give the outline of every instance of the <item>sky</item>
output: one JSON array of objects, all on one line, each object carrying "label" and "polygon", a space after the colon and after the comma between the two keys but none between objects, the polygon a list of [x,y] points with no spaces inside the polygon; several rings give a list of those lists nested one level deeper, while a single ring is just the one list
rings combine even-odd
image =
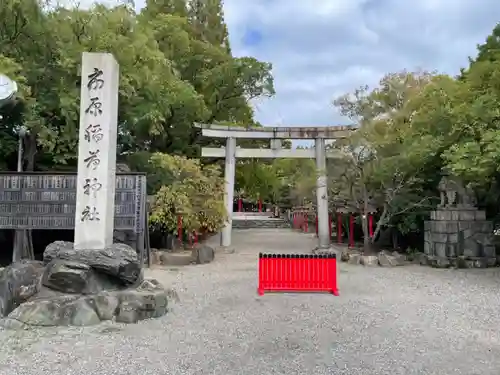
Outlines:
[{"label": "sky", "polygon": [[[341,117],[332,104],[333,99],[362,85],[374,86],[388,72],[422,69],[455,75],[467,64],[467,57],[476,55],[476,44],[482,43],[499,20],[500,1],[496,0],[251,0],[225,0],[224,9],[233,53],[237,56],[253,56],[260,60],[272,63],[276,94],[273,98],[260,100],[255,103],[256,120],[267,126],[331,126],[349,124],[348,120]],[[136,7],[140,10],[145,0],[136,0]]]},{"label": "sky", "polygon": [[225,0],[225,18],[228,25],[233,54],[240,56],[250,55],[273,64],[276,93],[276,97],[256,103],[256,117],[263,125],[312,126],[331,126],[349,124],[348,120],[341,117],[332,105],[333,99],[362,85],[376,85],[384,74],[405,69],[412,70],[422,69],[457,75],[460,68],[466,66],[468,56],[474,56],[477,43],[482,43],[499,20],[500,1],[494,0],[237,0]]}]

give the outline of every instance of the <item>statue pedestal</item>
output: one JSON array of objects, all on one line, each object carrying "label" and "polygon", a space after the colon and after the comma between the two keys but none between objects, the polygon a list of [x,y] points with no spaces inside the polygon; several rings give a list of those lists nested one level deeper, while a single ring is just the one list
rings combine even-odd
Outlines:
[{"label": "statue pedestal", "polygon": [[431,265],[438,266],[440,264],[444,267],[448,266],[478,267],[482,268],[496,265],[496,259],[495,248],[493,244],[493,226],[492,222],[486,220],[485,212],[471,207],[464,208],[458,207],[442,208],[435,211],[431,212],[431,220],[425,222],[424,251]]}]

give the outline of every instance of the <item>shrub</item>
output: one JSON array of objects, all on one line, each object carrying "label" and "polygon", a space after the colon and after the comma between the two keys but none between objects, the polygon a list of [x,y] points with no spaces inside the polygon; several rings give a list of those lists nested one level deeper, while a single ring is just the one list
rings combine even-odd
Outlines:
[{"label": "shrub", "polygon": [[160,153],[156,153],[151,156],[149,162],[157,177],[163,184],[155,196],[150,218],[150,224],[154,229],[174,233],[177,229],[178,215],[182,215],[183,229],[190,231],[214,232],[220,230],[227,218],[227,214],[224,204],[224,182],[222,178],[220,169],[216,166],[210,165],[202,168],[198,160]]}]

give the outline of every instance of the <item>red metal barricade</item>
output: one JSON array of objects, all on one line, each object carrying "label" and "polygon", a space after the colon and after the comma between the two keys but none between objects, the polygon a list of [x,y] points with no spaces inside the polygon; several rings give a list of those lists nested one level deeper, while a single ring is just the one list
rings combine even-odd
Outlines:
[{"label": "red metal barricade", "polygon": [[259,253],[259,279],[258,294],[262,295],[266,292],[329,292],[338,297],[336,254],[319,255],[299,254],[265,254]]}]

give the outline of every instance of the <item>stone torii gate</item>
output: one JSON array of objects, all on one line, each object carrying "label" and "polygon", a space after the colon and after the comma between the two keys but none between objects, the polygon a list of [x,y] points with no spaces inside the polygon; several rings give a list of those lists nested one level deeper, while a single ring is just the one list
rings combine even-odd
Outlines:
[{"label": "stone torii gate", "polygon": [[[202,148],[202,157],[225,158],[225,191],[224,198],[228,216],[228,220],[221,233],[221,246],[231,246],[231,237],[234,191],[236,158],[315,158],[317,171],[316,193],[317,199],[318,231],[318,249],[326,249],[330,248],[328,200],[326,169],[326,158],[339,158],[338,152],[326,152],[325,145],[325,140],[330,140],[346,138],[357,127],[353,126],[319,127],[270,127],[246,128],[217,125],[206,125],[198,124],[197,127],[202,129],[202,135],[211,138],[226,138],[226,148]],[[270,148],[252,149],[237,148],[235,139],[270,139]],[[281,143],[283,139],[315,140],[315,149],[283,149]]]}]

